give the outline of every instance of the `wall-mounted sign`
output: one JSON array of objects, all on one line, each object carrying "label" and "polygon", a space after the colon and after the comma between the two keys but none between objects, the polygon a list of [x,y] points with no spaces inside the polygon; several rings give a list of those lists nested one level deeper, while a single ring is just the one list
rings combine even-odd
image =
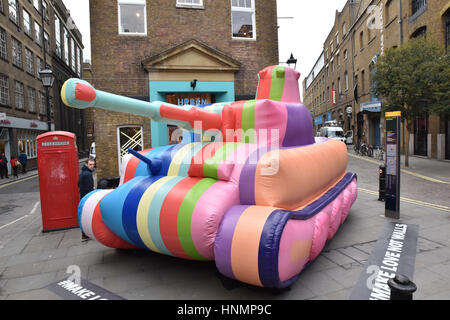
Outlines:
[{"label": "wall-mounted sign", "polygon": [[332,103],[334,106],[337,105],[337,90],[332,90]]},{"label": "wall-mounted sign", "polygon": [[0,121],[5,120],[6,120],[6,113],[0,113]]},{"label": "wall-mounted sign", "polygon": [[166,101],[172,104],[183,106],[181,105],[193,105],[195,106],[207,104],[211,104],[211,94],[186,94],[183,93],[179,94],[167,94],[166,97]]}]

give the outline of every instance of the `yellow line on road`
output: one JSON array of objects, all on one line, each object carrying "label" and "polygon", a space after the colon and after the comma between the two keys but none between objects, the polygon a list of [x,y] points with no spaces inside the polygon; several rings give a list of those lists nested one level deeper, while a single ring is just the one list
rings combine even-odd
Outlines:
[{"label": "yellow line on road", "polygon": [[13,185],[17,183],[29,180],[38,176],[39,175],[36,175],[32,176],[22,179],[10,182],[7,183],[0,186],[0,190],[1,189],[5,187]]},{"label": "yellow line on road", "polygon": [[[450,182],[444,181],[426,176],[425,176],[421,174],[415,173],[405,169],[401,169],[401,172],[415,176],[422,179],[437,183],[445,184],[449,184],[450,186]],[[377,164],[381,164],[383,162],[376,161],[365,157],[359,156],[349,153],[349,156],[362,160]]]},{"label": "yellow line on road", "polygon": [[[445,206],[421,201],[407,198],[403,197],[399,197],[401,201],[410,203],[422,206],[429,207],[434,209],[443,211],[450,212],[450,207]],[[358,188],[358,191],[378,196],[379,192],[362,188]]]}]

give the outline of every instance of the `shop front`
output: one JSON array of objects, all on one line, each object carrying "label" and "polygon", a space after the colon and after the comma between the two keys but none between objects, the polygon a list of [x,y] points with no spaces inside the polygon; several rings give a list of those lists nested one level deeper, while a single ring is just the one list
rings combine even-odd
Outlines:
[{"label": "shop front", "polygon": [[[240,68],[239,62],[221,52],[195,40],[192,40],[143,61],[143,65],[149,76],[149,91],[150,101],[165,101],[177,105],[201,105],[215,103],[235,101],[235,74]],[[179,142],[178,139],[169,138],[175,128],[170,128],[164,123],[151,122],[151,137],[152,147],[162,146],[171,143]]]},{"label": "shop front", "polygon": [[[46,122],[39,121],[8,116],[4,113],[0,115],[0,153],[4,153],[9,161],[12,157],[18,157],[21,152],[26,153],[28,161],[27,164],[27,169],[32,169],[37,168],[37,143],[36,139],[38,135],[46,132],[48,127]],[[11,173],[11,168],[8,163],[8,172]],[[52,123],[52,128],[54,131],[54,126]]]},{"label": "shop front", "polygon": [[375,146],[381,146],[382,142],[381,109],[381,102],[377,101],[369,101],[371,102],[362,103],[360,106],[360,112],[358,115],[358,126],[359,138],[361,138],[370,145]]}]

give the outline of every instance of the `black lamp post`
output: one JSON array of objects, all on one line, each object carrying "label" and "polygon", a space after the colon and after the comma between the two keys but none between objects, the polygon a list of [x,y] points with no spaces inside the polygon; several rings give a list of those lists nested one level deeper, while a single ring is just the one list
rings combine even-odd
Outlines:
[{"label": "black lamp post", "polygon": [[288,64],[288,66],[292,68],[292,64],[293,65],[295,66],[293,68],[295,69],[296,68],[297,58],[296,60],[291,52],[291,55],[289,59],[288,59],[286,63]]},{"label": "black lamp post", "polygon": [[46,110],[48,127],[48,131],[51,131],[51,126],[50,105],[50,99],[49,90],[53,85],[55,78],[51,70],[49,69],[45,69],[39,71],[40,76],[44,87],[45,87],[46,93]]}]

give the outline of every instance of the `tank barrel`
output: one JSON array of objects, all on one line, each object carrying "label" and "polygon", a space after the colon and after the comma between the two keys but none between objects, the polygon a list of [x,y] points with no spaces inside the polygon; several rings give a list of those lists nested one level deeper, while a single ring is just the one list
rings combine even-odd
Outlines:
[{"label": "tank barrel", "polygon": [[61,97],[64,103],[69,106],[80,109],[95,107],[107,110],[134,114],[151,118],[152,120],[178,126],[189,131],[204,131],[212,129],[216,129],[220,130],[222,126],[222,120],[220,115],[210,112],[194,106],[179,106],[160,101],[148,102],[130,98],[110,93],[95,89],[92,85],[83,80],[73,78],[66,81],[61,90]]}]

